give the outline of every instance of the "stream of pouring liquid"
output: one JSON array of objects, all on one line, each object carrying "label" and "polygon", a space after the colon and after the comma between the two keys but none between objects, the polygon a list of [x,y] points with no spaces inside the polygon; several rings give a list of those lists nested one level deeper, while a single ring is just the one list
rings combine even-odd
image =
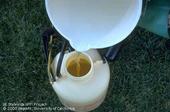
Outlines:
[{"label": "stream of pouring liquid", "polygon": [[80,66],[80,59],[81,53],[79,52],[78,51],[74,61],[76,65],[77,76],[80,76],[80,71],[81,67]]}]

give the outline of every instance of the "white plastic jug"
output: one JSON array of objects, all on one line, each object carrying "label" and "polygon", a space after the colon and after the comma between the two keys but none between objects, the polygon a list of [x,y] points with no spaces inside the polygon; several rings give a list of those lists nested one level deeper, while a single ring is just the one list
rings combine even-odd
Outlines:
[{"label": "white plastic jug", "polygon": [[142,6],[142,0],[45,0],[46,2],[46,9],[49,17],[53,25],[62,36],[66,38],[70,42],[71,46],[77,50],[78,51],[85,51],[92,48],[103,48],[108,47],[114,45],[118,43],[127,37],[133,30],[137,24],[141,14]]},{"label": "white plastic jug", "polygon": [[[67,67],[66,65],[71,58],[72,56],[76,55],[77,52],[73,52],[65,54],[61,68],[61,78],[59,78],[53,83],[52,84],[53,89],[54,89],[63,105],[67,107],[72,109],[74,111],[82,112],[86,112],[94,109],[98,107],[103,101],[106,95],[109,83],[110,77],[110,72],[109,67],[107,62],[103,63],[103,61],[100,56],[96,50],[92,50],[84,52],[83,53],[90,62],[91,66],[91,68],[87,74],[83,76],[79,77],[76,77],[72,75],[68,72]],[[56,73],[57,63],[59,57],[59,53],[54,59],[54,60],[52,64],[52,70],[54,74]]]}]

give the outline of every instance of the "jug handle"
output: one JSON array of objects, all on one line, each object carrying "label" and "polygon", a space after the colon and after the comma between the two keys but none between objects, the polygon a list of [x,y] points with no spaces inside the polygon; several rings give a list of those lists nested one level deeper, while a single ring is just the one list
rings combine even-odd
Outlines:
[{"label": "jug handle", "polygon": [[[44,51],[47,63],[48,63],[48,67],[47,67],[49,79],[51,83],[52,83],[56,81],[56,78],[52,71],[51,64],[51,59],[52,61],[51,57],[52,49],[53,48],[52,44],[53,40],[53,36],[51,35],[55,35],[53,34],[58,33],[52,28],[47,29],[43,34],[42,37],[43,37]],[[62,40],[63,38],[62,42],[63,40],[62,47],[60,53],[59,59],[57,65],[56,73],[58,78],[62,77],[61,76],[61,75],[60,71],[64,55],[64,52],[67,47],[68,44],[67,39],[66,41],[63,37]],[[59,33],[56,35],[61,36]],[[49,48],[50,46],[50,50]]]},{"label": "jug handle", "polygon": [[67,46],[67,44],[66,40],[62,40],[64,41],[63,44],[60,54],[57,66],[56,73],[59,79],[61,76],[61,72],[60,74],[61,66],[63,61],[64,55],[65,50]]}]

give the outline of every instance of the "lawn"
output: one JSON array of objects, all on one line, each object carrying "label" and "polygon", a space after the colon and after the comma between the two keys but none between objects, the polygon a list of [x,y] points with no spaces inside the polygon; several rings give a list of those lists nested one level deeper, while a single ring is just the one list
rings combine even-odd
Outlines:
[{"label": "lawn", "polygon": [[[35,103],[46,103],[50,107],[62,107],[62,105],[59,101],[57,96],[49,82],[46,67],[47,67],[45,58],[42,49],[43,47],[41,35],[45,29],[51,26],[51,24],[46,13],[44,4],[44,0],[0,0],[0,90],[0,99],[1,111],[3,103],[26,103],[30,102]],[[137,27],[133,33],[123,42],[123,46],[115,61],[110,62],[111,74],[111,79],[108,93],[106,98],[102,105],[92,112],[163,112],[170,112],[170,50],[167,50],[165,46],[166,39],[160,37]]]}]

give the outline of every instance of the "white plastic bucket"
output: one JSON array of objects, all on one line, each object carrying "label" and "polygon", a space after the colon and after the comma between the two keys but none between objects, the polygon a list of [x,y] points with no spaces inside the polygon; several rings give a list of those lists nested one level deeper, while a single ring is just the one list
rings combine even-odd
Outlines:
[{"label": "white plastic bucket", "polygon": [[77,50],[78,51],[85,51],[92,48],[103,48],[108,47],[114,45],[118,43],[127,37],[133,30],[137,24],[139,19],[141,15],[142,5],[142,0],[46,0],[46,9],[49,17],[53,25],[60,34],[70,42],[71,46]]}]

